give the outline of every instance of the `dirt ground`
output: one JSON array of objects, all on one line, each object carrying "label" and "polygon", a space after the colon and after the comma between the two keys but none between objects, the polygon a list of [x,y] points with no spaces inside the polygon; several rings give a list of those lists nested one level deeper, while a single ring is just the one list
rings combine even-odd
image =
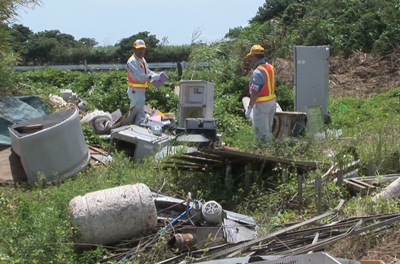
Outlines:
[{"label": "dirt ground", "polygon": [[[382,58],[372,56],[374,55],[357,52],[348,58],[341,56],[330,57],[329,62],[329,95],[336,97],[348,96],[362,98],[367,98],[373,95],[381,93],[400,86],[400,49],[392,54]],[[400,232],[397,224],[397,228],[392,228],[375,235],[366,237],[358,236],[340,241],[334,245],[328,253],[333,256],[346,258],[354,260],[369,259],[381,260],[388,264],[400,264]],[[293,76],[294,68],[292,59],[277,59],[274,63],[277,78],[284,83],[293,84]]]},{"label": "dirt ground", "polygon": [[338,256],[353,260],[359,260],[363,259],[368,260],[382,260],[386,264],[400,264],[400,232],[396,227],[364,237],[361,235],[342,240],[335,244],[332,249],[328,253],[332,256]]},{"label": "dirt ground", "polygon": [[[329,57],[329,94],[336,97],[347,96],[365,98],[380,93],[385,92],[393,88],[400,86],[400,50],[382,58],[374,57],[373,55],[360,52],[357,52],[348,58],[341,56]],[[273,62],[276,69],[276,75],[279,80],[285,83],[293,84],[293,76],[294,68],[292,59],[278,59]]]}]

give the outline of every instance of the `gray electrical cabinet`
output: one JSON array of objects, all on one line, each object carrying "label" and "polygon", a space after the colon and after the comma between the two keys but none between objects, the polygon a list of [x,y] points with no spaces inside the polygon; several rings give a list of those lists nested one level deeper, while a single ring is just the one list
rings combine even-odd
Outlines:
[{"label": "gray electrical cabinet", "polygon": [[187,118],[207,118],[205,119],[213,118],[214,102],[214,88],[215,84],[213,83],[201,80],[181,80],[179,88],[179,120],[178,124],[180,127],[184,127]]},{"label": "gray electrical cabinet", "polygon": [[308,108],[311,107],[320,106],[324,120],[327,121],[329,117],[328,110],[329,84],[329,46],[294,46],[294,64],[295,68],[294,73],[294,82],[295,100],[294,105],[295,111],[308,113]]}]

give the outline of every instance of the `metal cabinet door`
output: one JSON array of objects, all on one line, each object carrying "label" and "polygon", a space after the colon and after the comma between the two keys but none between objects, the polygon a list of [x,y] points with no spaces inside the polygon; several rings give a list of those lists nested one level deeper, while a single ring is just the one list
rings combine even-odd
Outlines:
[{"label": "metal cabinet door", "polygon": [[300,112],[307,112],[307,106],[313,106],[320,105],[326,122],[328,117],[329,77],[329,46],[294,46],[294,63],[295,69],[294,78],[295,100],[295,111]]}]

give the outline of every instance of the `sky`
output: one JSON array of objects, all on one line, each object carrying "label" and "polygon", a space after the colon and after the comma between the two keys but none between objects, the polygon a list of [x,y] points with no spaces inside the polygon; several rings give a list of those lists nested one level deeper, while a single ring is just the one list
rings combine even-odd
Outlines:
[{"label": "sky", "polygon": [[221,40],[230,28],[247,26],[249,20],[257,14],[258,8],[264,4],[266,0],[229,0],[108,0],[40,0],[41,4],[33,9],[27,8],[18,9],[18,15],[14,23],[26,26],[35,33],[47,30],[58,30],[63,33],[72,35],[77,40],[83,37],[94,38],[100,46],[114,45],[124,38],[146,31],[155,36],[160,41],[167,37],[168,45],[178,45],[191,44],[194,35],[196,42],[200,41],[210,43]]}]

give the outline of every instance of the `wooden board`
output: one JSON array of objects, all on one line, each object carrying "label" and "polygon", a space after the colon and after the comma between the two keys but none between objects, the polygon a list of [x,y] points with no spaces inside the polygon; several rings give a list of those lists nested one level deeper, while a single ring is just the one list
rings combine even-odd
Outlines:
[{"label": "wooden board", "polygon": [[343,179],[344,183],[346,183],[348,187],[356,191],[361,192],[362,192],[375,189],[375,186],[369,184],[360,180],[349,178],[351,179]]},{"label": "wooden board", "polygon": [[27,182],[27,177],[20,160],[19,156],[14,153],[9,146],[0,146],[0,183]]}]

